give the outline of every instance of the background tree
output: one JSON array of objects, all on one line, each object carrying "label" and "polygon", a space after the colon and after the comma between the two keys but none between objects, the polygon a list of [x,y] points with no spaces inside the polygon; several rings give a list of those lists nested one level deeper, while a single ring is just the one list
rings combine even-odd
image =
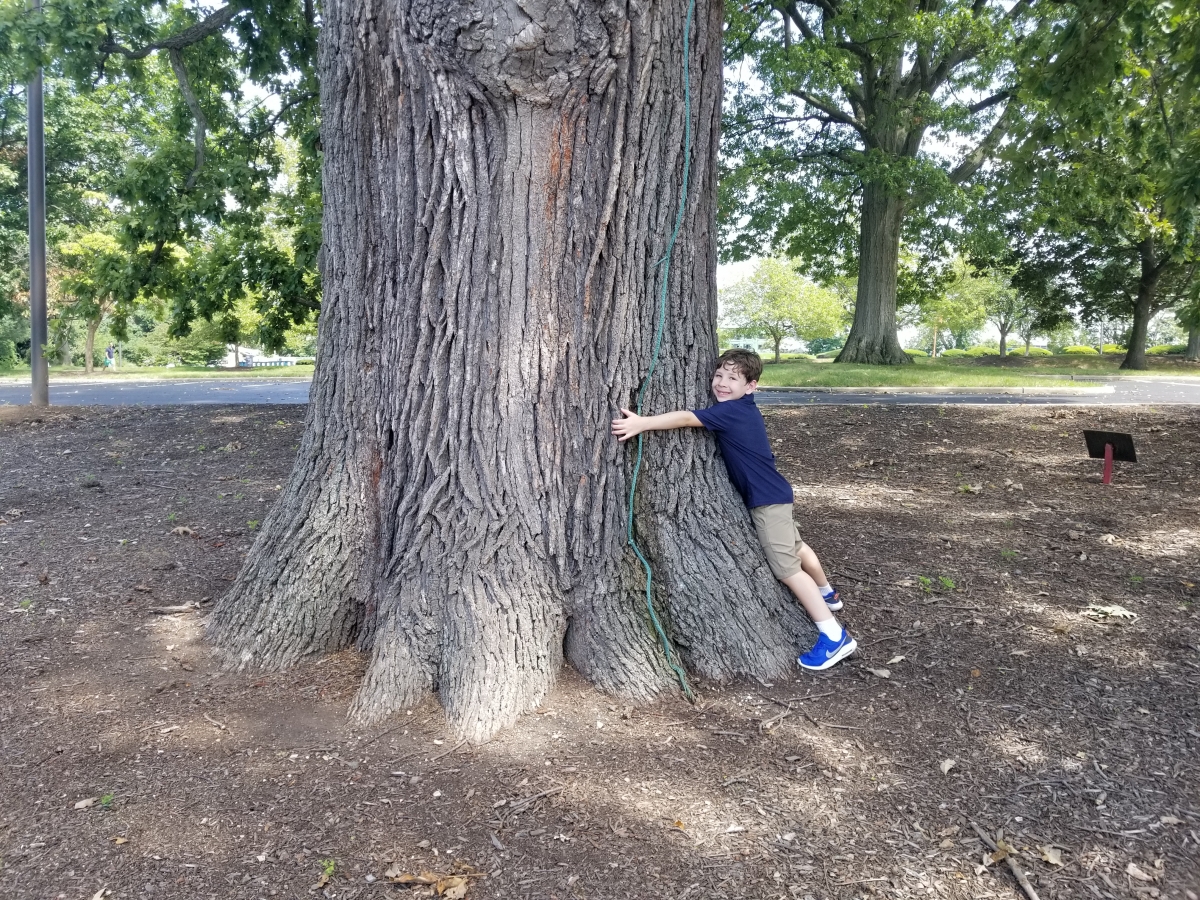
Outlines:
[{"label": "background tree", "polygon": [[[311,318],[319,305],[319,280],[316,274],[320,216],[319,139],[315,62],[317,30],[313,5],[299,0],[239,2],[215,9],[196,8],[174,1],[148,5],[119,0],[99,6],[80,0],[45,5],[37,15],[15,0],[0,3],[0,51],[15,86],[8,106],[23,116],[23,81],[31,67],[40,63],[67,88],[59,92],[73,103],[109,116],[105,128],[80,116],[75,127],[91,141],[79,156],[89,176],[80,182],[98,202],[89,207],[113,220],[110,232],[128,256],[139,289],[170,301],[173,334],[184,336],[195,317],[223,317],[225,308],[200,303],[184,267],[202,263],[218,232],[239,237],[244,245],[229,251],[255,262],[245,268],[266,342],[281,345],[286,328]],[[48,126],[47,163],[71,143]],[[92,146],[116,145],[106,160],[97,156]],[[121,332],[124,307],[116,306],[114,326]],[[23,215],[23,184],[15,186]],[[236,303],[240,295],[222,295],[223,303]]]},{"label": "background tree", "polygon": [[1188,361],[1200,361],[1200,291],[1193,276],[1189,284],[1192,294],[1185,303],[1181,304],[1176,313],[1178,324],[1187,331],[1187,343],[1185,357]]},{"label": "background tree", "polygon": [[967,262],[959,259],[949,268],[949,280],[941,290],[932,289],[917,299],[911,308],[910,318],[920,325],[929,336],[930,356],[937,357],[939,349],[939,335],[943,330],[951,333],[954,347],[960,348],[969,344],[987,320],[985,300],[991,289],[985,280],[977,277]]},{"label": "background tree", "polygon": [[63,318],[78,318],[84,322],[86,330],[84,361],[86,374],[93,374],[95,337],[105,317],[113,313],[120,302],[131,304],[140,291],[129,255],[121,249],[119,243],[112,235],[102,232],[89,232],[72,241],[64,243],[60,249],[66,273],[62,280],[63,291],[69,301],[60,314]]},{"label": "background tree", "polygon": [[1197,168],[1188,151],[1190,135],[1200,133],[1200,108],[1194,83],[1195,13],[1148,0],[1129,0],[1120,7],[1083,0],[1070,26],[1058,36],[1052,63],[1031,83],[1037,93],[1028,106],[1029,125],[1008,155],[1010,190],[1025,194],[1026,215],[1016,217],[1024,236],[1019,241],[1020,283],[1042,282],[1040,294],[1057,293],[1063,306],[1078,308],[1086,321],[1128,317],[1132,324],[1122,368],[1145,369],[1146,332],[1155,313],[1176,303],[1200,248],[1197,226],[1200,197],[1191,182]]},{"label": "background tree", "polygon": [[814,284],[800,276],[790,261],[776,258],[764,258],[758,263],[752,276],[721,292],[721,302],[727,326],[740,334],[767,337],[773,345],[775,362],[780,362],[780,346],[783,340],[790,337],[806,341],[834,338],[840,330],[843,310],[837,294]]},{"label": "background tree", "polygon": [[[1023,58],[1036,52],[1044,35],[1028,1],[970,0],[879,2],[875,0],[775,0],[742,5],[733,10],[726,41],[731,61],[745,76],[731,86],[725,131],[728,172],[723,181],[722,220],[731,255],[747,254],[764,243],[787,248],[789,255],[858,275],[858,291],[853,325],[839,361],[897,364],[909,362],[896,337],[897,281],[902,234],[913,248],[938,243],[936,221],[959,200],[957,187],[971,179],[999,144],[1013,118],[1010,108]],[[929,135],[969,148],[952,159],[922,150]]]}]

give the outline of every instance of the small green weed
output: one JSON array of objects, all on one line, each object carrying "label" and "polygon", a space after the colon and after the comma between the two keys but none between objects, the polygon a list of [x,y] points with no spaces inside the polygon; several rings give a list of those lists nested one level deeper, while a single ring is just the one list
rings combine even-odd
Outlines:
[{"label": "small green weed", "polygon": [[325,859],[319,861],[323,875],[327,879],[332,878],[336,870],[336,860],[331,858]]},{"label": "small green weed", "polygon": [[1144,580],[1143,576],[1132,574],[1129,577],[1130,582],[1136,584],[1141,584]]},{"label": "small green weed", "polygon": [[919,586],[922,591],[928,593],[932,587],[932,579],[926,576],[918,575],[917,580]]},{"label": "small green weed", "polygon": [[1019,554],[1017,551],[1009,549],[1001,549],[1000,554],[1001,558],[1005,560],[1013,560],[1018,558]]},{"label": "small green weed", "polygon": [[955,582],[947,576],[939,576],[939,582],[944,589],[948,591],[952,591],[955,590]]},{"label": "small green weed", "polygon": [[111,809],[113,803],[115,799],[115,794],[111,792],[105,794],[99,799],[99,803],[102,808],[106,810]]},{"label": "small green weed", "polygon": [[247,523],[248,528],[252,533],[258,528],[259,524],[259,520],[249,520]]},{"label": "small green weed", "polygon": [[177,521],[177,512],[172,511],[168,514],[167,519],[168,523],[173,524]]},{"label": "small green weed", "polygon": [[20,601],[18,605],[23,610],[29,610],[33,604],[33,600],[28,598]]}]

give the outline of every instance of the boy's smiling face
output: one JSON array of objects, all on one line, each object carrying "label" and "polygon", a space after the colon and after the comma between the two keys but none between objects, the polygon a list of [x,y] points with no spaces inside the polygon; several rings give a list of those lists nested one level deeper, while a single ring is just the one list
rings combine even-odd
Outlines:
[{"label": "boy's smiling face", "polygon": [[729,361],[714,371],[711,386],[712,392],[718,402],[722,402],[739,399],[746,395],[754,392],[757,386],[757,381],[748,381],[743,373]]}]

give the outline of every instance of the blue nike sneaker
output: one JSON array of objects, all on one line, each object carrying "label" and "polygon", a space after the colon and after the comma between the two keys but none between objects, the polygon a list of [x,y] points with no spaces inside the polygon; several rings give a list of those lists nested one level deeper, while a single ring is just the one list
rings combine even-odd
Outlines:
[{"label": "blue nike sneaker", "polygon": [[830,585],[832,593],[827,596],[822,596],[827,607],[831,611],[838,611],[842,609],[844,605],[840,598],[840,594],[836,588]]},{"label": "blue nike sneaker", "polygon": [[818,671],[827,669],[854,653],[857,649],[857,643],[843,627],[843,634],[840,641],[835,642],[823,634],[819,635],[816,643],[809,651],[798,658],[798,663],[802,668],[813,671]]}]

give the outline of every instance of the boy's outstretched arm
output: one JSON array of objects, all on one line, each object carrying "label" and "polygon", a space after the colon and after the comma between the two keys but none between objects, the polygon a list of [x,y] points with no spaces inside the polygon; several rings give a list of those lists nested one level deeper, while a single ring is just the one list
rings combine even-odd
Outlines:
[{"label": "boy's outstretched arm", "polygon": [[676,411],[653,416],[641,416],[622,407],[621,411],[624,417],[612,420],[612,432],[622,443],[643,432],[655,430],[671,430],[688,427],[703,427],[703,423],[693,412],[685,410]]}]

